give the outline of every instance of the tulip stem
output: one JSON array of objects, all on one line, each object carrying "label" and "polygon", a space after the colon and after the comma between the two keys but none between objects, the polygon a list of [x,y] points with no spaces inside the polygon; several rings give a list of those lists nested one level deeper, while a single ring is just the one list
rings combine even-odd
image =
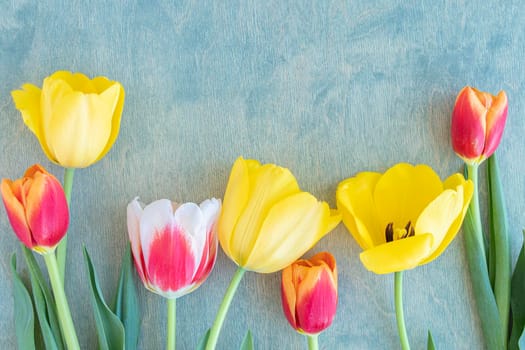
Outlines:
[{"label": "tulip stem", "polygon": [[168,308],[167,315],[167,335],[166,350],[176,350],[176,298],[168,298],[167,301]]},{"label": "tulip stem", "polygon": [[394,282],[395,296],[395,305],[396,315],[398,330],[401,346],[403,350],[410,350],[409,342],[405,325],[403,307],[403,300],[402,293],[403,295],[402,287],[403,271],[398,271],[400,272],[395,272]]},{"label": "tulip stem", "polygon": [[[56,254],[57,254],[59,274],[62,284],[64,284],[65,272],[66,261],[67,249],[67,241],[68,235],[66,234],[63,238],[58,245]],[[65,168],[64,177],[64,191],[67,202],[70,210],[70,205],[74,174],[74,168]]]},{"label": "tulip stem", "polygon": [[43,254],[44,259],[48,272],[50,281],[55,299],[59,321],[65,341],[69,350],[75,350],[80,349],[74,326],[64,288],[64,286],[60,277],[57,261],[55,254],[52,251],[51,253]]},{"label": "tulip stem", "polygon": [[246,270],[239,266],[233,277],[227,290],[224,296],[221,304],[218,311],[213,325],[211,329],[206,347],[206,350],[211,350],[215,349],[218,339],[219,334],[223,324],[225,317],[241,280]]},{"label": "tulip stem", "polygon": [[318,340],[318,334],[308,334],[306,335],[308,342],[308,349],[311,350],[317,350],[319,349]]},{"label": "tulip stem", "polygon": [[487,258],[485,246],[485,241],[482,228],[480,213],[479,201],[478,178],[478,168],[479,164],[466,164],[467,168],[467,173],[468,177],[473,183],[474,188],[472,198],[470,204],[470,209],[473,216],[475,231],[475,238],[485,258]]}]

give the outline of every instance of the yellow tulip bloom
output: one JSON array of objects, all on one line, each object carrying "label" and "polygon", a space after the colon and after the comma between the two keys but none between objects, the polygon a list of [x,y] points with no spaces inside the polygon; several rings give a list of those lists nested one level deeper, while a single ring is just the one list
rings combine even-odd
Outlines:
[{"label": "yellow tulip bloom", "polygon": [[234,163],[224,197],[223,208],[218,223],[219,241],[226,255],[242,268],[256,272],[269,273],[280,270],[294,262],[340,222],[341,216],[331,211],[327,203],[319,201],[309,193],[301,191],[295,178],[289,170],[272,164],[261,165],[257,160],[246,160],[241,157]]},{"label": "yellow tulip bloom", "polygon": [[42,90],[33,84],[24,84],[21,90],[16,90],[11,93],[17,109],[21,112],[24,122],[35,135],[39,141],[44,152],[51,161],[67,168],[81,168],[89,166],[99,160],[107,153],[114,143],[118,135],[125,94],[122,85],[117,82],[111,81],[104,77],[97,77],[91,80],[83,74],[59,71],[44,79]]},{"label": "yellow tulip bloom", "polygon": [[364,172],[343,181],[339,184],[336,195],[338,208],[342,214],[344,224],[364,251],[360,255],[361,261],[368,270],[381,274],[403,271],[432,261],[442,253],[454,238],[459,230],[467,210],[473,191],[473,183],[459,174],[454,174],[442,182],[437,174],[427,165],[413,165],[402,163],[394,166],[383,174],[372,172]]}]

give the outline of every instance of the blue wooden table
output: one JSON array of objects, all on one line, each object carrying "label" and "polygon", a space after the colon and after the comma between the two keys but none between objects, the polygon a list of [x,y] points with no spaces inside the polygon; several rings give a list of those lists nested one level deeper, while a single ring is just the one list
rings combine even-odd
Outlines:
[{"label": "blue wooden table", "polygon": [[[449,138],[450,116],[457,92],[466,84],[494,93],[504,88],[509,98],[509,114],[504,137],[498,151],[507,200],[513,257],[517,256],[525,220],[525,165],[523,161],[525,116],[525,8],[521,1],[403,1],[129,1],[1,0],[0,5],[0,177],[17,178],[33,163],[41,163],[61,179],[64,169],[49,162],[13,104],[9,92],[27,82],[40,85],[43,78],[58,70],[79,71],[91,76],[104,75],[124,84],[126,99],[119,138],[107,156],[93,166],[76,172],[73,192],[66,288],[82,348],[95,348],[95,330],[81,249],[84,244],[92,256],[105,297],[110,299],[116,287],[120,261],[127,242],[126,204],[137,195],[146,203],[160,198],[199,202],[206,198],[223,196],[231,165],[239,155],[288,167],[295,174],[302,188],[335,207],[335,190],[338,182],[362,170],[383,171],[397,162],[429,163],[443,179],[463,166],[452,150]],[[482,349],[482,339],[466,264],[462,233],[435,262],[405,273],[405,315],[412,348],[424,349],[429,328],[440,349]],[[315,245],[312,252],[327,250],[335,255],[339,269],[339,306],[333,325],[319,337],[322,349],[395,349],[399,347],[395,320],[392,275],[379,276],[365,270],[359,260],[360,249],[342,225]],[[247,328],[253,331],[257,349],[305,349],[307,341],[287,324],[280,306],[280,273],[265,275],[247,273],[230,310],[218,344],[221,349],[237,349]],[[178,348],[193,349],[199,338],[210,326],[236,266],[221,251],[211,277],[196,291],[178,300]],[[3,207],[0,212],[0,347],[13,348],[15,343],[10,254],[16,252],[23,267],[19,244],[12,232]],[[142,319],[140,349],[163,349],[166,315],[165,300],[145,290],[137,279]]]}]

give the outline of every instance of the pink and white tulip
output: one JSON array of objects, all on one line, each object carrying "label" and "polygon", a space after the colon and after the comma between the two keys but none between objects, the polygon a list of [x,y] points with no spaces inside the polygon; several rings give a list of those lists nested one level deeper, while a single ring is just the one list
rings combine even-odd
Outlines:
[{"label": "pink and white tulip", "polygon": [[127,207],[127,222],[132,251],[136,269],[146,288],[166,298],[177,298],[193,291],[203,283],[213,268],[216,259],[217,249],[216,223],[221,207],[220,201],[214,198],[206,200],[199,205],[192,203],[177,204],[165,199],[155,201],[143,207],[136,197]]}]

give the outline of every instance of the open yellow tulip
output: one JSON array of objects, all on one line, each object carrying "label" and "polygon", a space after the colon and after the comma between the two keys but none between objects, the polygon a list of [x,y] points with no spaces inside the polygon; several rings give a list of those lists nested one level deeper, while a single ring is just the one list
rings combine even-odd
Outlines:
[{"label": "open yellow tulip", "polygon": [[99,160],[107,153],[114,143],[118,135],[124,100],[124,89],[120,83],[111,81],[104,77],[98,77],[91,79],[80,73],[72,73],[64,71],[59,71],[44,79],[42,90],[33,84],[24,84],[21,90],[16,90],[11,93],[16,106],[22,114],[25,123],[38,139],[44,152],[50,160],[66,168],[84,168]]},{"label": "open yellow tulip", "polygon": [[401,163],[392,167],[383,174],[372,172],[364,172],[343,181],[339,184],[336,195],[338,208],[342,214],[344,224],[364,251],[360,255],[361,261],[368,270],[381,274],[403,271],[432,261],[442,253],[454,238],[459,230],[467,210],[473,191],[473,183],[469,180],[465,180],[461,174],[454,174],[442,182],[439,177],[429,166]]},{"label": "open yellow tulip", "polygon": [[261,164],[255,160],[246,160],[240,157],[233,166],[224,198],[223,209],[218,223],[219,241],[225,253],[238,265],[247,270],[263,273],[275,272],[289,265],[300,257],[341,221],[340,215],[330,210],[328,203],[319,201],[312,194],[300,190],[295,178],[289,170],[273,164]]}]

